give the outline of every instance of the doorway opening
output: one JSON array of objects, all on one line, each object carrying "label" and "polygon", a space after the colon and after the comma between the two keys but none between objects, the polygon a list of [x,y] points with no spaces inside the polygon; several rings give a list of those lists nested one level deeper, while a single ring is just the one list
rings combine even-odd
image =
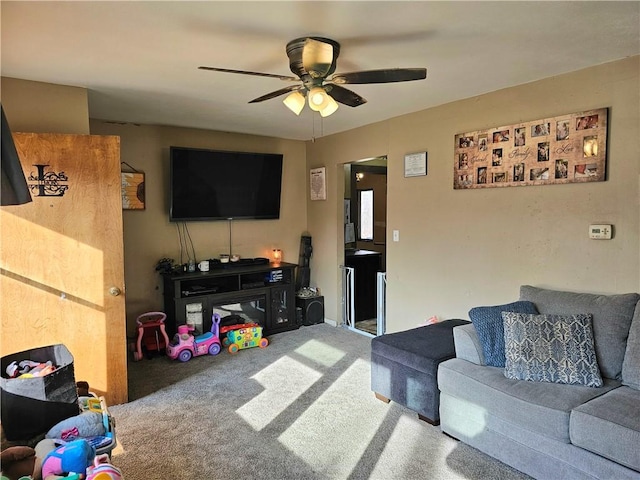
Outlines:
[{"label": "doorway opening", "polygon": [[387,205],[387,157],[379,157],[344,165],[345,196],[344,203],[344,216],[345,238],[343,284],[343,298],[345,325],[359,333],[374,336],[384,333],[384,297],[384,285],[386,285],[386,227]]}]

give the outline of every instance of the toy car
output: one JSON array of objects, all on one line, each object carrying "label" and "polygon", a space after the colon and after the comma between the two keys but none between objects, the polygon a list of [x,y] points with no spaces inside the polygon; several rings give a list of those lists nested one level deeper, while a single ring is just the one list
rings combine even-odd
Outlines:
[{"label": "toy car", "polygon": [[220,336],[222,339],[222,346],[227,347],[230,345],[231,341],[229,338],[228,333],[231,331],[255,327],[259,327],[259,324],[255,323],[240,323],[236,324],[220,327]]},{"label": "toy car", "polygon": [[178,327],[178,331],[167,347],[167,355],[172,359],[177,359],[183,362],[187,362],[194,356],[198,356],[206,354],[213,355],[217,355],[221,350],[221,343],[219,337],[219,330],[220,316],[214,313],[212,316],[212,322],[211,331],[197,336],[191,334],[195,327],[187,325],[182,325]]},{"label": "toy car", "polygon": [[238,352],[238,350],[248,348],[259,346],[260,348],[264,348],[268,346],[268,339],[262,337],[262,327],[258,326],[253,326],[229,331],[226,338],[229,342],[229,346],[228,349],[230,353],[234,354]]}]

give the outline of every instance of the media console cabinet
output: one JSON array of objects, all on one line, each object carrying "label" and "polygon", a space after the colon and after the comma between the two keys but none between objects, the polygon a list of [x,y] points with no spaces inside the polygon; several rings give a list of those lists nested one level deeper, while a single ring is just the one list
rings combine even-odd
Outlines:
[{"label": "media console cabinet", "polygon": [[220,325],[255,322],[262,326],[264,336],[298,328],[295,312],[295,269],[297,265],[283,262],[278,264],[248,265],[238,265],[231,263],[217,266],[208,272],[163,274],[163,284],[164,306],[167,317],[165,322],[167,331],[171,337],[177,330],[177,326],[184,324],[192,324],[200,334],[211,330],[212,313],[219,313],[222,319]]}]

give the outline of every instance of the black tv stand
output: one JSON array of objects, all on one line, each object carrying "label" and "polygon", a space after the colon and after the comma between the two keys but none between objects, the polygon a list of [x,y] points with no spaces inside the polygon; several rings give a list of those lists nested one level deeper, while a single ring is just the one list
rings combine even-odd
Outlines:
[{"label": "black tv stand", "polygon": [[213,268],[209,272],[175,273],[163,274],[164,300],[164,308],[167,318],[165,322],[167,331],[172,336],[177,330],[177,326],[192,322],[201,333],[208,331],[211,326],[211,316],[214,311],[218,313],[224,318],[238,315],[246,321],[253,321],[262,325],[264,335],[269,335],[298,328],[295,313],[295,264],[285,263],[240,264],[236,262],[232,266],[220,268]]},{"label": "black tv stand", "polygon": [[266,258],[261,258],[242,258],[235,262],[230,261],[225,263],[220,262],[220,260],[216,259],[209,259],[210,270],[227,270],[234,269],[251,266],[270,266],[270,261]]}]

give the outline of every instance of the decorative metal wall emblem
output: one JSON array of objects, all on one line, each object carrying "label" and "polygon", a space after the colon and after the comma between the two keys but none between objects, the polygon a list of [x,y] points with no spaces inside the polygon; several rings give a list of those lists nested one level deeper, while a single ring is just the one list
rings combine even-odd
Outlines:
[{"label": "decorative metal wall emblem", "polygon": [[45,172],[45,168],[50,165],[33,164],[37,169],[37,175],[34,176],[33,171],[29,176],[27,182],[32,193],[37,196],[63,196],[69,187],[66,183],[69,179],[64,172],[54,173],[56,172]]}]

